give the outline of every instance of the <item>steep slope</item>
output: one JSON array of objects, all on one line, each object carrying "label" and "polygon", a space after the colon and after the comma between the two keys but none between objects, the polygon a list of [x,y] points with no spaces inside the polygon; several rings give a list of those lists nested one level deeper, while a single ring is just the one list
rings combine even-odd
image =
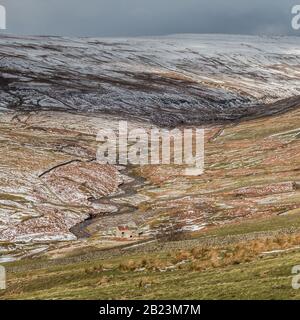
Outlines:
[{"label": "steep slope", "polygon": [[299,74],[300,38],[281,38],[245,37],[222,35],[185,35],[177,36],[150,38],[112,39],[69,38],[45,37],[21,38],[5,36],[0,36],[0,67],[1,71],[0,84],[0,107],[5,109],[26,110],[61,110],[75,112],[107,113],[149,121],[162,126],[172,126],[180,124],[195,124],[237,119],[260,112],[263,104],[299,95]]}]

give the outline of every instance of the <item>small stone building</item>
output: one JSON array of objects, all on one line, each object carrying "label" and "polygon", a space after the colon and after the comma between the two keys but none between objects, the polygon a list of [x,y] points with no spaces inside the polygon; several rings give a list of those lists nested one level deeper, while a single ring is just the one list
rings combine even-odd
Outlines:
[{"label": "small stone building", "polygon": [[135,223],[132,222],[127,225],[122,225],[118,226],[114,229],[112,233],[116,238],[131,239],[139,237],[143,235],[143,231],[138,229],[138,228]]},{"label": "small stone building", "polygon": [[136,233],[135,230],[131,230],[128,226],[119,226],[116,228],[115,235],[118,238],[124,238],[128,239],[136,237]]}]

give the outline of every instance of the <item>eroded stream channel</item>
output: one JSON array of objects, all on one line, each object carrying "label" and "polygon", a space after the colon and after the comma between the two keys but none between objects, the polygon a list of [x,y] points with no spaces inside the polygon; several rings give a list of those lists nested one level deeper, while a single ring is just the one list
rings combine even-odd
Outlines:
[{"label": "eroded stream channel", "polygon": [[136,175],[133,171],[133,167],[127,166],[129,167],[120,168],[120,172],[124,177],[124,182],[119,187],[119,191],[112,195],[102,197],[98,199],[92,197],[88,199],[91,203],[102,206],[102,205],[109,208],[113,208],[111,212],[96,214],[91,214],[88,219],[74,226],[70,230],[78,239],[87,238],[98,232],[104,232],[113,227],[127,223],[131,221],[138,222],[142,221],[138,214],[138,205],[134,202],[140,202],[136,198],[138,194],[138,190],[147,184],[145,179]]}]

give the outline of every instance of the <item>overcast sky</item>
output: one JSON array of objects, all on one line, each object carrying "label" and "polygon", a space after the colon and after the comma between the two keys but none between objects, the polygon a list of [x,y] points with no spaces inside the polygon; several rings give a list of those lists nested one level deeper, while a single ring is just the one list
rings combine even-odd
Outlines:
[{"label": "overcast sky", "polygon": [[7,10],[7,28],[6,33],[44,35],[93,36],[124,36],[157,35],[179,33],[224,33],[247,34],[269,34],[282,35],[287,34],[300,35],[300,31],[293,31],[291,27],[291,9],[293,5],[300,4],[300,0],[160,0],[0,0],[0,4],[5,6]]}]

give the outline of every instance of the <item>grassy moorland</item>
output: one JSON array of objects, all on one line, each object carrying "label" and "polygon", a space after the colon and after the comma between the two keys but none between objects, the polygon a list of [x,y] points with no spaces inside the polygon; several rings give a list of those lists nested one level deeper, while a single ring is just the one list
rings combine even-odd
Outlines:
[{"label": "grassy moorland", "polygon": [[[128,250],[120,250],[119,254],[113,254],[107,253],[101,257],[101,251],[92,259],[80,254],[75,257],[56,260],[35,259],[7,264],[8,276],[8,289],[0,294],[0,299],[300,299],[300,291],[293,289],[291,285],[292,277],[291,271],[293,266],[300,264],[300,249],[299,214],[291,216],[278,217],[268,220],[264,219],[255,222],[246,222],[231,226],[227,226],[215,232],[211,231],[189,239],[170,242],[161,241]],[[287,232],[287,227],[295,226]]]}]

